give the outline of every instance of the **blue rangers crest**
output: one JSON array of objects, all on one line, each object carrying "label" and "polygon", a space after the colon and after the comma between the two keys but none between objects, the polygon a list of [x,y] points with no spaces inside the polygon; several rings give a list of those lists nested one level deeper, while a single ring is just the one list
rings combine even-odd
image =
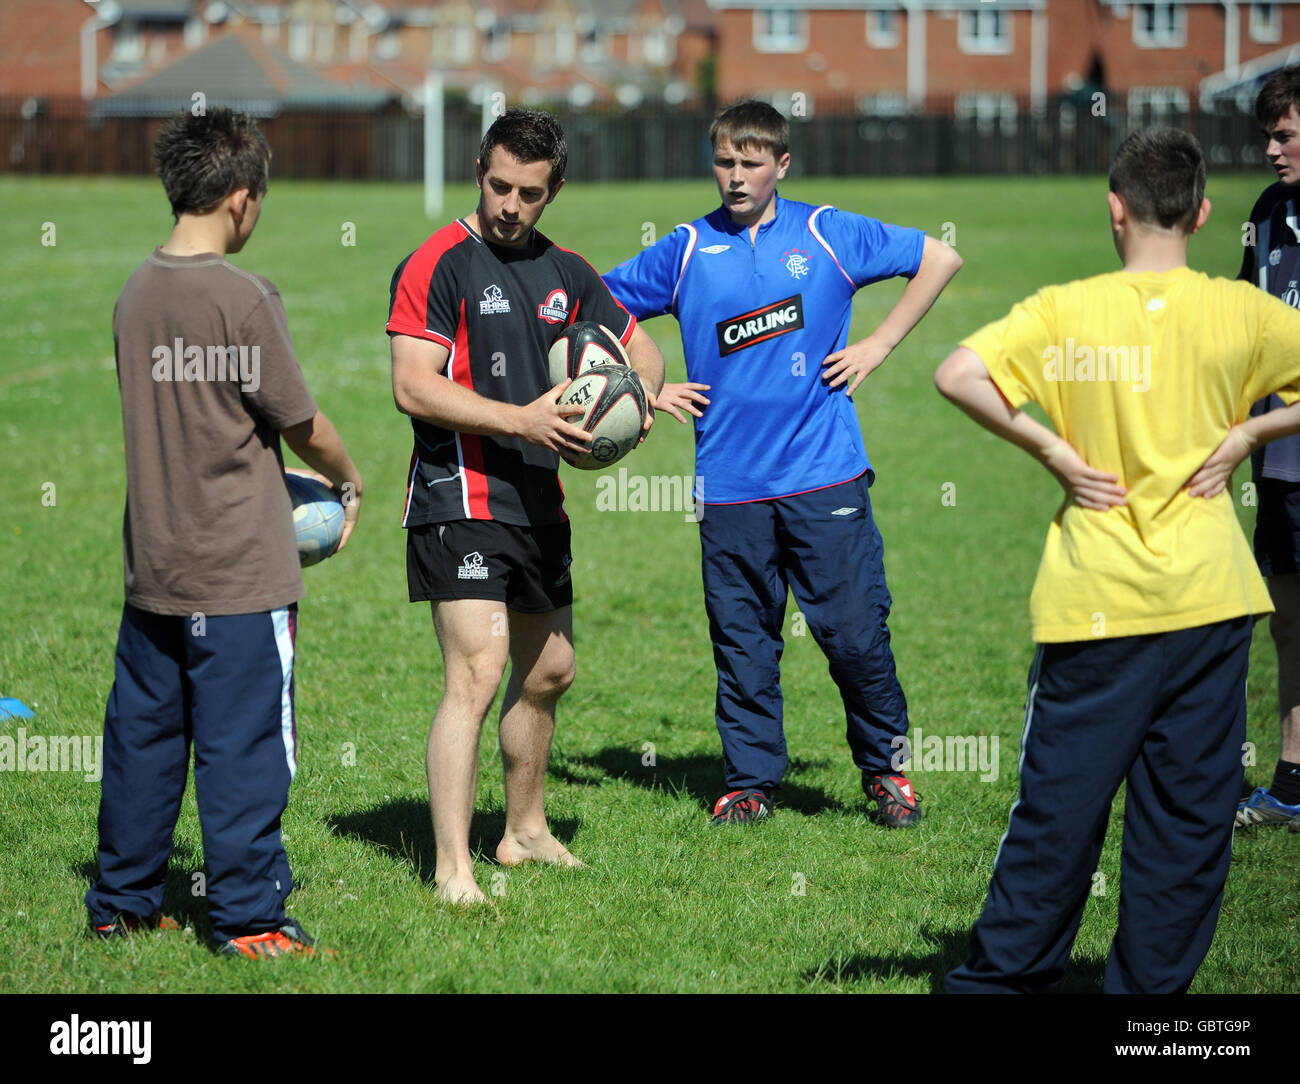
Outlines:
[{"label": "blue rangers crest", "polygon": [[809,269],[809,263],[806,250],[792,249],[786,251],[782,257],[782,262],[793,277],[797,280],[807,276]]}]

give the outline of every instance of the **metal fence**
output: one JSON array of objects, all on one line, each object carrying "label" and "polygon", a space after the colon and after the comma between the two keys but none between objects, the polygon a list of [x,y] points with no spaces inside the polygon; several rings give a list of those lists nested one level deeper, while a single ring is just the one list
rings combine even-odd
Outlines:
[{"label": "metal fence", "polygon": [[[1252,116],[1241,113],[1128,113],[1120,101],[1100,114],[1076,97],[1054,99],[1037,115],[1024,102],[1014,115],[963,118],[946,113],[884,117],[844,109],[791,120],[792,174],[836,176],[1104,173],[1120,140],[1130,129],[1158,122],[1184,128],[1198,136],[1213,169],[1255,166],[1262,162],[1262,144]],[[152,174],[152,147],[162,120],[156,116],[97,116],[79,101],[0,99],[0,168],[17,174]],[[380,113],[332,112],[285,112],[260,121],[274,152],[274,173],[277,178],[420,181],[423,168],[423,118],[395,107]],[[555,108],[570,145],[569,177],[583,181],[644,180],[697,177],[708,171],[711,110],[662,107],[625,110]],[[466,101],[449,100],[445,111],[444,160],[448,182],[471,181],[481,129],[481,111]]]}]

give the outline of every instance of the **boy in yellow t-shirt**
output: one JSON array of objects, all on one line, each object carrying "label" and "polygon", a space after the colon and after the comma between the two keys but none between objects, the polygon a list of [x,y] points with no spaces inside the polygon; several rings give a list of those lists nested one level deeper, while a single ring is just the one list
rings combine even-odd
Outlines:
[{"label": "boy in yellow t-shirt", "polygon": [[[1203,157],[1194,137],[1171,128],[1130,134],[1117,152],[1107,196],[1121,271],[1044,289],[962,342],[935,374],[939,390],[980,424],[1029,452],[1060,480],[1067,497],[1051,523],[1030,606],[1037,651],[1031,670],[1020,766],[1020,792],[998,853],[984,912],[971,933],[971,957],[947,977],[948,992],[1030,992],[1060,981],[1082,915],[1118,784],[1127,779],[1118,928],[1105,971],[1105,992],[1185,992],[1210,946],[1226,881],[1245,736],[1245,686],[1252,621],[1273,608],[1226,491],[1233,470],[1254,447],[1300,429],[1300,314],[1247,283],[1209,278],[1186,267],[1186,242],[1209,218]],[[1251,403],[1275,391],[1288,406],[1248,419]],[[1055,433],[1018,409],[1029,400],[1043,408]]]}]

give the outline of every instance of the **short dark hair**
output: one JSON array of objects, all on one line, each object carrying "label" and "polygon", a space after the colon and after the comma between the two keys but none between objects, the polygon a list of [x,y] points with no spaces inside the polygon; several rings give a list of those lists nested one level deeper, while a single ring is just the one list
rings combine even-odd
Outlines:
[{"label": "short dark hair", "polygon": [[205,214],[214,210],[227,195],[238,188],[245,188],[258,197],[267,191],[271,152],[265,138],[251,117],[224,107],[214,107],[199,116],[183,111],[170,117],[164,124],[155,145],[154,156],[159,175],[176,219],[182,214]]},{"label": "short dark hair", "polygon": [[1206,177],[1205,161],[1199,144],[1192,134],[1174,128],[1158,127],[1134,131],[1122,141],[1109,176],[1109,189],[1123,198],[1134,221],[1170,228],[1177,227],[1182,233],[1191,234],[1204,196]]},{"label": "short dark hair", "polygon": [[720,112],[712,123],[709,135],[714,150],[723,141],[729,142],[737,151],[749,147],[770,150],[777,161],[788,152],[789,126],[787,119],[769,103],[753,99],[749,99],[731,105]]},{"label": "short dark hair", "polygon": [[483,136],[478,153],[478,161],[483,170],[487,169],[491,152],[498,145],[523,163],[547,160],[550,164],[549,190],[553,193],[563,179],[567,164],[567,147],[563,131],[555,117],[544,111],[512,106],[494,121]]},{"label": "short dark hair", "polygon": [[1288,114],[1293,106],[1300,110],[1300,66],[1282,68],[1269,76],[1262,86],[1256,99],[1254,112],[1256,120],[1260,127],[1267,131],[1280,119]]}]

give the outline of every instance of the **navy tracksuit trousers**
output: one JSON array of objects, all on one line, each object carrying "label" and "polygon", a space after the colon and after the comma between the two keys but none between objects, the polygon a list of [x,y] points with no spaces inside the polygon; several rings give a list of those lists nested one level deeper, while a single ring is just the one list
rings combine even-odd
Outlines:
[{"label": "navy tracksuit trousers", "polygon": [[790,497],[737,504],[704,506],[700,525],[704,591],[718,677],[716,717],[724,754],[727,789],[752,788],[769,791],[779,785],[788,763],[779,670],[787,592],[792,591],[809,629],[826,656],[845,706],[848,740],[855,765],[866,772],[888,772],[901,744],[892,740],[908,729],[906,700],[897,678],[887,622],[892,602],[884,576],[882,539],[872,517],[866,472],[854,480]]},{"label": "navy tracksuit trousers", "polygon": [[1234,815],[1240,792],[1246,713],[1246,675],[1253,618],[1243,617],[1215,624],[1153,635],[1039,646],[1031,672],[1020,763],[1020,790],[997,856],[984,912],[972,930],[970,959],[947,975],[948,993],[1033,992],[1061,980],[1090,892],[1115,793],[1127,779],[1117,929],[1106,966],[1103,990],[1112,993],[1185,993],[1212,942],[1229,868]]},{"label": "navy tracksuit trousers", "polygon": [[115,679],[106,708],[99,832],[99,876],[84,897],[93,926],[107,925],[118,912],[147,917],[162,907],[167,868],[193,746],[196,796],[202,832],[210,922],[214,941],[278,928],[285,921],[284,902],[293,884],[280,836],[280,824],[296,762],[293,704],[293,663],[296,605],[265,613],[189,618],[147,612],[125,605],[115,659]]}]

